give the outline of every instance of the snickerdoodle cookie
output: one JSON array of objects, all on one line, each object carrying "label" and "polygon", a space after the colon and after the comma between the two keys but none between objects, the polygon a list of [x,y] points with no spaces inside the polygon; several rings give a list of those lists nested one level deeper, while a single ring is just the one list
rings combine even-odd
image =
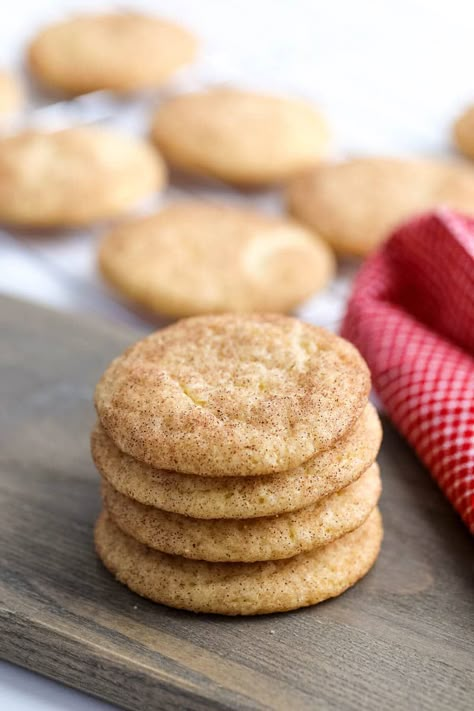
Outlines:
[{"label": "snickerdoodle cookie", "polygon": [[373,464],[359,479],[342,490],[332,494],[313,505],[297,511],[275,516],[246,519],[218,519],[204,520],[167,512],[140,503],[121,494],[108,483],[103,482],[102,493],[105,507],[114,521],[124,532],[145,545],[163,552],[192,559],[216,562],[252,562],[287,558],[329,543],[362,525],[376,505],[381,492],[381,481],[377,464]]},{"label": "snickerdoodle cookie", "polygon": [[130,12],[99,15],[88,15],[76,16],[45,28],[33,39],[28,52],[29,66],[36,77],[49,87],[70,94],[79,94],[103,89],[127,91],[157,87],[163,84],[179,69],[193,60],[196,50],[196,41],[190,33],[169,21]]},{"label": "snickerdoodle cookie", "polygon": [[163,163],[150,145],[135,138],[96,127],[78,127],[52,133],[31,131],[0,139],[0,221],[20,226],[35,227],[78,226],[119,215],[162,187],[165,181],[165,171]]},{"label": "snickerdoodle cookie", "polygon": [[453,127],[453,139],[458,149],[466,156],[471,159],[474,159],[474,105],[468,107],[457,119]]},{"label": "snickerdoodle cookie", "polygon": [[94,463],[101,474],[119,492],[144,504],[186,516],[203,519],[249,518],[279,514],[296,510],[312,504],[324,497],[341,489],[357,479],[374,461],[380,446],[382,434],[380,422],[374,407],[368,403],[361,417],[347,435],[336,442],[335,446],[316,455],[291,471],[258,477],[206,477],[161,470],[142,463],[121,452],[98,423],[92,433],[91,446]]},{"label": "snickerdoodle cookie", "polygon": [[474,212],[474,171],[468,164],[436,160],[381,158],[372,157],[354,159],[339,163],[320,165],[304,175],[297,177],[290,185],[287,193],[289,212],[314,230],[340,253],[363,256],[374,250],[400,222],[423,211],[444,205],[461,211]]},{"label": "snickerdoodle cookie", "polygon": [[383,531],[380,513],[376,508],[362,526],[329,544],[288,559],[255,563],[213,563],[191,560],[150,549],[122,532],[105,512],[101,514],[95,529],[96,550],[103,563],[116,578],[138,594],[169,606],[199,612],[229,615],[255,615],[290,610],[311,605],[341,594],[366,574],[375,562],[381,545]]},{"label": "snickerdoodle cookie", "polygon": [[3,70],[0,70],[0,120],[6,115],[13,114],[20,108],[22,101],[22,93],[18,83],[15,79],[12,74]]},{"label": "snickerdoodle cookie", "polygon": [[286,180],[318,162],[327,151],[328,133],[324,120],[313,107],[301,100],[272,96],[228,88],[216,88],[204,92],[177,96],[159,107],[153,122],[152,135],[167,160],[180,169],[234,183],[248,186],[275,183]]},{"label": "snickerdoodle cookie", "polygon": [[183,202],[170,205],[157,214],[121,224],[102,241],[99,256],[100,269],[105,277],[117,290],[144,307],[171,317],[183,317],[208,313],[265,311],[287,312],[326,285],[334,270],[334,259],[328,246],[314,234],[291,221],[233,207],[195,202]]},{"label": "snickerdoodle cookie", "polygon": [[320,328],[280,315],[220,315],[185,319],[153,334],[134,345],[111,363],[97,385],[95,398],[98,415],[104,429],[122,451],[157,468],[210,476],[226,473],[237,476],[261,475],[290,470],[332,445],[353,426],[365,408],[370,387],[369,371],[358,351],[346,341]]}]

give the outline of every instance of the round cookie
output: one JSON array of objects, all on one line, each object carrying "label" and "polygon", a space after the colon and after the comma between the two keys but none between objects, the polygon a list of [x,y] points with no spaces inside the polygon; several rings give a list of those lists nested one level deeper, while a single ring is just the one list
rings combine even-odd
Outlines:
[{"label": "round cookie", "polygon": [[253,312],[258,311],[287,312],[326,285],[334,270],[334,259],[327,245],[297,223],[237,208],[194,202],[182,202],[165,208],[157,214],[120,225],[102,241],[99,256],[100,269],[107,280],[121,292],[140,305],[170,317],[180,317],[219,312]]},{"label": "round cookie", "polygon": [[459,151],[469,158],[474,160],[474,106],[469,106],[459,117],[456,121],[453,127],[453,139]]},{"label": "round cookie", "polygon": [[216,562],[250,562],[288,558],[331,542],[362,525],[376,505],[381,492],[381,481],[377,464],[373,464],[360,478],[341,491],[326,497],[312,506],[277,516],[248,519],[195,519],[144,505],[121,494],[105,481],[101,487],[105,507],[114,521],[124,532],[145,545],[163,552],[192,559]]},{"label": "round cookie", "polygon": [[16,112],[20,108],[22,101],[22,94],[18,84],[12,75],[6,71],[0,70],[0,117]]},{"label": "round cookie", "polygon": [[161,159],[148,144],[132,137],[94,127],[77,127],[53,133],[24,132],[0,140],[0,221],[19,226],[32,227],[80,226],[99,220],[111,218],[127,211],[138,202],[163,186],[165,181],[165,170]]},{"label": "round cookie", "polygon": [[465,164],[461,163],[430,160],[408,160],[370,157],[353,159],[343,162],[318,166],[310,172],[295,179],[290,185],[287,192],[288,209],[292,215],[314,230],[340,253],[359,256],[364,256],[372,251],[387,237],[391,230],[404,220],[422,212],[443,205],[463,211],[474,212],[474,170]]},{"label": "round cookie", "polygon": [[328,133],[325,122],[315,109],[301,100],[272,96],[229,88],[215,88],[205,92],[181,95],[171,99],[158,108],[152,127],[152,136],[169,162],[183,170],[233,183],[250,186],[276,183],[286,180],[318,162],[327,151]]},{"label": "round cookie", "polygon": [[116,578],[135,592],[156,602],[180,609],[198,612],[228,615],[252,615],[286,611],[308,606],[339,595],[365,575],[375,562],[381,546],[383,531],[380,513],[376,508],[361,527],[330,544],[285,560],[256,563],[212,563],[190,560],[152,550],[123,533],[104,511],[99,518],[95,530],[96,550],[103,563]]},{"label": "round cookie", "polygon": [[98,423],[92,432],[91,447],[94,462],[101,475],[119,492],[144,504],[189,517],[204,519],[241,519],[285,513],[309,506],[324,497],[342,489],[358,478],[374,461],[380,446],[382,435],[381,424],[374,407],[369,403],[354,428],[343,438],[337,441],[333,448],[322,452],[291,471],[258,477],[204,477],[156,469],[144,464],[121,452]]},{"label": "round cookie", "polygon": [[111,363],[96,386],[95,401],[100,421],[107,433],[122,451],[157,468],[209,476],[222,474],[244,476],[269,474],[294,468],[320,451],[329,448],[353,426],[365,407],[370,387],[369,371],[358,351],[346,341],[322,329],[283,315],[254,315],[203,316],[182,320],[139,341]]},{"label": "round cookie", "polygon": [[161,86],[179,69],[193,60],[196,52],[196,40],[190,33],[171,22],[140,14],[123,12],[110,14],[77,16],[45,28],[33,39],[28,52],[29,67],[36,77],[48,87],[73,95],[105,89],[123,92]]}]

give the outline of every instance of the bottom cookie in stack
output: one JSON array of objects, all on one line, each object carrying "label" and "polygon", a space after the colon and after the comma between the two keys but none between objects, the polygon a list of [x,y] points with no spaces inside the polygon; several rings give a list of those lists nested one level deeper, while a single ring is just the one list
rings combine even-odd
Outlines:
[{"label": "bottom cookie in stack", "polygon": [[287,559],[253,563],[214,563],[193,560],[163,553],[145,546],[123,532],[104,510],[97,523],[95,535],[97,552],[107,568],[123,583],[135,592],[156,602],[196,612],[230,615],[252,615],[286,611],[315,604],[340,594],[355,583],[369,571],[378,556],[383,533],[381,515],[376,507],[362,526],[329,544]]}]

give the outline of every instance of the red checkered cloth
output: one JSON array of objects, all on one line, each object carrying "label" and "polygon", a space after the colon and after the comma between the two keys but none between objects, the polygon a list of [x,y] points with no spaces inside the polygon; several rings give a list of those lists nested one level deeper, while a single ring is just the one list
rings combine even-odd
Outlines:
[{"label": "red checkered cloth", "polygon": [[448,210],[439,210],[411,221],[394,232],[380,250],[367,260],[357,276],[341,333],[358,347],[371,369],[375,389],[394,424],[410,443],[469,528],[474,534],[474,220]]}]

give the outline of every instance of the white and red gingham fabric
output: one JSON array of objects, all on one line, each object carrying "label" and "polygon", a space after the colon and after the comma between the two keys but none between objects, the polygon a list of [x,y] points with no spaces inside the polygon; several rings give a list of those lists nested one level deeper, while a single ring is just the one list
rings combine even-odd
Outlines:
[{"label": "white and red gingham fabric", "polygon": [[440,210],[415,219],[396,230],[378,252],[368,259],[358,274],[341,333],[358,347],[371,369],[374,386],[391,420],[416,451],[470,530],[474,534],[474,220],[448,210]]}]

